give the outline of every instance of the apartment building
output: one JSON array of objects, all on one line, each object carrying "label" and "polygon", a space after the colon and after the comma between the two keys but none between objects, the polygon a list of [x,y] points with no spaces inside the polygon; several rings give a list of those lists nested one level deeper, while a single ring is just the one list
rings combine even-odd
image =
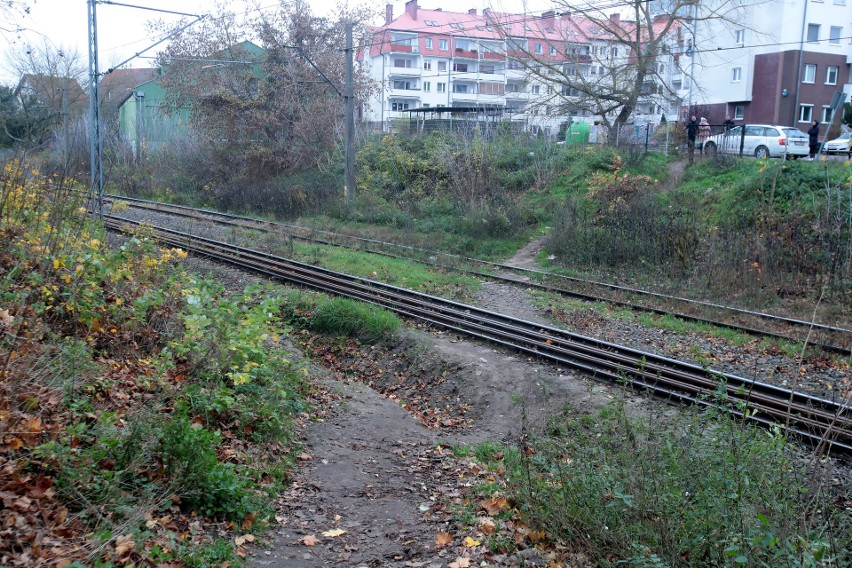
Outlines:
[{"label": "apartment building", "polygon": [[739,121],[783,124],[806,130],[813,118],[828,124],[832,114],[830,104],[835,91],[845,92],[847,102],[852,91],[850,68],[852,61],[852,9],[847,0],[757,0],[725,20],[703,20],[698,17],[685,34],[694,40],[694,54],[691,63],[695,80],[693,85],[686,79],[679,94],[685,103],[682,108],[684,117],[689,100],[712,122],[721,122],[727,113]]},{"label": "apartment building", "polygon": [[[636,46],[619,40],[614,30],[630,33],[636,29],[626,13],[613,12],[602,22],[576,15],[546,12],[538,16],[472,10],[461,12],[419,8],[416,0],[409,0],[402,15],[394,18],[392,5],[387,5],[384,25],[370,30],[358,58],[382,89],[363,108],[365,121],[388,131],[396,120],[409,119],[409,110],[450,107],[498,109],[506,120],[518,121],[530,130],[554,136],[565,121],[590,121],[604,117],[589,110],[588,99],[569,84],[573,75],[581,77],[584,84],[604,83],[635,61]],[[644,63],[649,67],[641,93],[629,120],[635,123],[659,123],[664,114],[669,119],[686,118],[689,107],[719,125],[728,113],[737,121],[776,123],[802,128],[815,118],[827,123],[831,117],[830,103],[836,91],[851,92],[852,45],[852,0],[710,0],[686,5],[691,12],[679,16],[656,57]],[[649,5],[656,14],[651,27],[665,26],[667,0],[656,0]],[[619,109],[606,110],[606,118],[612,123]]]},{"label": "apartment building", "polygon": [[[449,107],[498,109],[505,119],[521,123],[530,130],[555,137],[561,124],[571,120],[593,121],[596,117],[581,105],[573,108],[571,102],[578,95],[557,77],[548,77],[548,68],[562,74],[578,74],[589,80],[604,76],[606,70],[628,61],[631,55],[626,47],[590,20],[547,12],[539,16],[498,13],[486,9],[480,14],[474,9],[464,12],[420,9],[416,0],[409,0],[402,15],[394,19],[392,5],[387,5],[385,25],[371,30],[358,55],[360,62],[381,88],[378,94],[363,106],[364,119],[377,128],[389,130],[397,119],[409,120],[409,110]],[[651,84],[638,105],[635,114],[657,122],[664,112],[677,114],[677,104],[672,105],[660,86]],[[674,56],[667,55],[659,64],[661,73],[652,76],[671,81]],[[619,15],[612,15],[613,21],[619,23]]]}]

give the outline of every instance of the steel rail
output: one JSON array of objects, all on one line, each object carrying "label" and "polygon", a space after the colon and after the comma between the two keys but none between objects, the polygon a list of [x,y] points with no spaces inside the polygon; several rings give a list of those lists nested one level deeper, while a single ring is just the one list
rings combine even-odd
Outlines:
[{"label": "steel rail", "polygon": [[[115,195],[110,195],[113,199],[130,202],[135,207],[199,219],[209,216],[214,222],[227,223],[238,223],[249,228],[260,229],[264,227],[280,228],[309,234],[316,232],[381,246],[390,246],[482,264],[494,268],[530,273],[545,277],[554,277],[579,284],[599,286],[625,293],[643,295],[663,300],[687,303],[698,307],[726,311],[738,316],[753,317],[795,327],[804,327],[825,332],[852,336],[852,330],[845,328],[706,302],[615,285],[554,274],[543,271],[441,253],[435,253],[412,247],[359,237],[314,230],[298,226],[215,211]],[[779,333],[744,325],[635,303],[533,282],[526,282],[510,277],[442,264],[441,267],[457,270],[488,279],[590,301],[603,302],[621,307],[662,316],[670,315],[686,321],[698,322],[739,331],[754,336],[772,338],[797,343],[803,339]],[[852,355],[852,346],[841,346],[811,341],[811,345],[824,351],[845,355]],[[331,246],[347,246],[337,242],[308,236],[286,233],[289,238]],[[370,253],[432,265],[433,263],[380,251],[368,249]]]},{"label": "steel rail", "polygon": [[[398,313],[580,369],[599,379],[624,380],[629,377],[633,386],[649,390],[659,397],[715,406],[714,396],[727,397],[731,402],[727,410],[765,426],[786,425],[789,431],[815,444],[824,443],[839,451],[852,453],[852,426],[847,405],[681,362],[654,354],[635,350],[451,301],[377,282],[340,273],[225,243],[154,226],[155,237],[170,245],[183,247],[195,254],[230,263],[267,276],[382,306]],[[121,230],[140,223],[117,217],[105,219],[110,228]]]}]

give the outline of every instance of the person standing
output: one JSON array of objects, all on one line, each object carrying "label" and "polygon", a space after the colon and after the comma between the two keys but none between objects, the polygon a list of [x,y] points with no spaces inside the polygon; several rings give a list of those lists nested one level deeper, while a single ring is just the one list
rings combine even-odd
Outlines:
[{"label": "person standing", "polygon": [[723,127],[725,132],[727,132],[730,130],[735,127],[735,123],[732,119],[730,115],[726,115],[725,120],[723,123]]},{"label": "person standing", "polygon": [[697,135],[698,137],[699,125],[696,116],[693,115],[686,127],[688,154],[688,160],[691,165],[694,161],[694,154],[696,141]]},{"label": "person standing", "polygon": [[806,132],[809,136],[809,155],[808,159],[813,160],[816,156],[819,143],[818,141],[819,133],[819,123],[817,119],[813,119],[811,128]]},{"label": "person standing", "polygon": [[698,141],[701,149],[701,153],[703,154],[704,148],[705,143],[709,137],[711,132],[711,128],[706,118],[702,117],[700,120],[699,127]]}]

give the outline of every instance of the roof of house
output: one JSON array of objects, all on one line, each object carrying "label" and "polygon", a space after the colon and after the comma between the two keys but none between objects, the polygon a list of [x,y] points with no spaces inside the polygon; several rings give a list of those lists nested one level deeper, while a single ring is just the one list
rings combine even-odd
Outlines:
[{"label": "roof of house", "polygon": [[42,74],[24,74],[20,80],[14,94],[20,96],[22,92],[27,91],[43,103],[59,108],[63,103],[63,98],[72,109],[84,108],[88,97],[76,79]]},{"label": "roof of house", "polygon": [[102,105],[117,108],[132,95],[134,88],[159,76],[159,70],[155,68],[128,68],[126,69],[116,69],[104,76],[101,80],[99,87],[99,91]]},{"label": "roof of house", "polygon": [[[430,10],[420,9],[415,0],[409,0],[403,13],[393,20],[390,8],[387,14],[389,21],[383,26],[370,28],[371,34],[384,36],[382,41],[371,41],[368,52],[372,56],[388,52],[391,32],[411,32],[420,35],[431,35],[439,39],[452,37],[499,41],[508,38],[539,39],[561,51],[565,42],[591,43],[595,41],[617,41],[616,33],[622,37],[631,37],[637,23],[621,19],[616,15],[598,20],[581,16],[572,16],[549,11],[539,16],[496,12],[487,8],[480,15],[475,9],[464,13],[445,11],[439,8]],[[656,17],[651,26],[657,34],[667,24],[667,17]],[[420,52],[424,55],[432,54],[420,47]],[[551,56],[549,51],[541,55],[546,58]],[[441,55],[436,47],[434,55]],[[555,57],[561,58],[564,54],[558,53]],[[359,50],[359,57],[363,56]]]}]

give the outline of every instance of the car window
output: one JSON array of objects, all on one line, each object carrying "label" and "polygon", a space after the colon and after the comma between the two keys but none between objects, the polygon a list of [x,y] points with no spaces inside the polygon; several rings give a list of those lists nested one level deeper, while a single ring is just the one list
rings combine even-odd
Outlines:
[{"label": "car window", "polygon": [[791,128],[787,128],[789,129],[784,129],[784,131],[787,135],[788,137],[793,138],[807,138],[807,137],[804,133],[797,129]]},{"label": "car window", "polygon": [[742,128],[740,125],[729,130],[725,135],[736,136],[738,137],[741,136]]},{"label": "car window", "polygon": [[764,136],[772,137],[776,137],[780,136],[784,133],[782,131],[781,133],[778,129],[771,127],[765,127],[764,131]]},{"label": "car window", "polygon": [[759,126],[747,125],[745,128],[745,136],[764,136],[764,127]]}]

